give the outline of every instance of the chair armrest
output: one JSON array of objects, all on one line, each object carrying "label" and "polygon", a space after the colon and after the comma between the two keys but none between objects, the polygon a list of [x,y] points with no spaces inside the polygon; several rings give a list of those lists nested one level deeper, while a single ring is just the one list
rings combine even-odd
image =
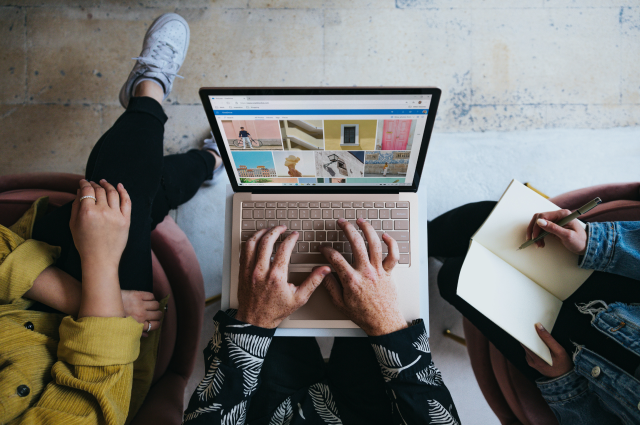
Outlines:
[{"label": "chair armrest", "polygon": [[552,202],[562,208],[574,210],[580,207],[596,197],[600,197],[603,203],[620,200],[629,200],[636,201],[640,200],[640,183],[636,182],[622,183],[604,184],[576,190],[559,195],[549,199]]},{"label": "chair armrest", "polygon": [[13,190],[26,189],[40,189],[71,193],[75,195],[78,188],[78,182],[85,176],[78,174],[46,172],[39,172],[35,173],[28,173],[0,176],[0,193]]}]

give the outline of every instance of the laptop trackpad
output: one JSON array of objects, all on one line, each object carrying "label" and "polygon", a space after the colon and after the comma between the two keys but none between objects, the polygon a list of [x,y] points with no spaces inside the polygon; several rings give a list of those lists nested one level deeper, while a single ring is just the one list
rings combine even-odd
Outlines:
[{"label": "laptop trackpad", "polygon": [[[320,285],[316,289],[306,304],[288,317],[292,320],[349,320],[343,313],[339,311],[332,302],[329,294],[324,286]],[[310,272],[289,272],[289,282],[298,286],[309,276]]]}]

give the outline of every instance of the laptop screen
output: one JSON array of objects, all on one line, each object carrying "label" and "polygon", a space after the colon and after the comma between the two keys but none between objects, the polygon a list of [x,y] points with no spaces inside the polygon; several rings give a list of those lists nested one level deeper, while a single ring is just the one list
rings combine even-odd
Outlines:
[{"label": "laptop screen", "polygon": [[421,171],[422,165],[418,166],[422,144],[432,129],[427,127],[432,101],[432,94],[420,94],[278,95],[207,94],[207,98],[220,134],[218,145],[225,150],[231,167],[228,173],[240,189],[253,190],[259,187],[329,187],[334,184],[343,187],[412,187],[416,173]]}]

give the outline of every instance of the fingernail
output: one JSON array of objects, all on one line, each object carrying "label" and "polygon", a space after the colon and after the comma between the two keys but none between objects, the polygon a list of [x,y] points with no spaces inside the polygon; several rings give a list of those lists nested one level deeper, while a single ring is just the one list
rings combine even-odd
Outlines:
[{"label": "fingernail", "polygon": [[538,219],[537,222],[538,225],[542,227],[548,226],[547,225],[547,221],[543,219]]},{"label": "fingernail", "polygon": [[539,322],[535,324],[536,328],[541,331],[546,331],[546,330],[543,325]]},{"label": "fingernail", "polygon": [[343,223],[346,222],[346,219],[342,218],[339,218],[338,221],[339,223]]},{"label": "fingernail", "polygon": [[365,222],[363,221],[365,220],[361,217],[362,218],[358,218],[357,221],[359,223]]},{"label": "fingernail", "polygon": [[298,235],[299,234],[298,231],[293,231],[292,234],[294,235]]}]

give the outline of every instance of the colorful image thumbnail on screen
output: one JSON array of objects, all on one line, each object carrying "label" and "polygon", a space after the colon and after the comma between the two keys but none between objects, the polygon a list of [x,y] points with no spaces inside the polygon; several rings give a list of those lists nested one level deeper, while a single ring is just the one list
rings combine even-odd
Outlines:
[{"label": "colorful image thumbnail on screen", "polygon": [[364,177],[364,152],[323,151],[321,152],[315,152],[315,172],[317,177],[333,177],[337,178],[356,177]]},{"label": "colorful image thumbnail on screen", "polygon": [[375,149],[376,137],[377,120],[324,120],[325,150],[329,151],[354,150],[359,150],[363,151]]},{"label": "colorful image thumbnail on screen", "polygon": [[277,175],[271,152],[232,152],[232,156],[236,166],[239,177],[244,178],[248,178],[259,177],[263,178],[267,177],[276,177]]},{"label": "colorful image thumbnail on screen", "polygon": [[411,151],[367,151],[365,154],[365,158],[364,177],[406,177]]},{"label": "colorful image thumbnail on screen", "polygon": [[283,147],[279,123],[277,120],[222,120],[222,125],[230,150],[282,150]]},{"label": "colorful image thumbnail on screen", "polygon": [[280,129],[285,150],[322,150],[324,147],[323,128],[323,124],[322,120],[280,120]]},{"label": "colorful image thumbnail on screen", "polygon": [[312,152],[298,151],[273,151],[273,158],[275,163],[276,171],[278,177],[315,177],[315,168],[314,153]]},{"label": "colorful image thumbnail on screen", "polygon": [[411,150],[417,120],[407,119],[386,119],[384,120],[379,120],[377,124],[376,150]]}]

